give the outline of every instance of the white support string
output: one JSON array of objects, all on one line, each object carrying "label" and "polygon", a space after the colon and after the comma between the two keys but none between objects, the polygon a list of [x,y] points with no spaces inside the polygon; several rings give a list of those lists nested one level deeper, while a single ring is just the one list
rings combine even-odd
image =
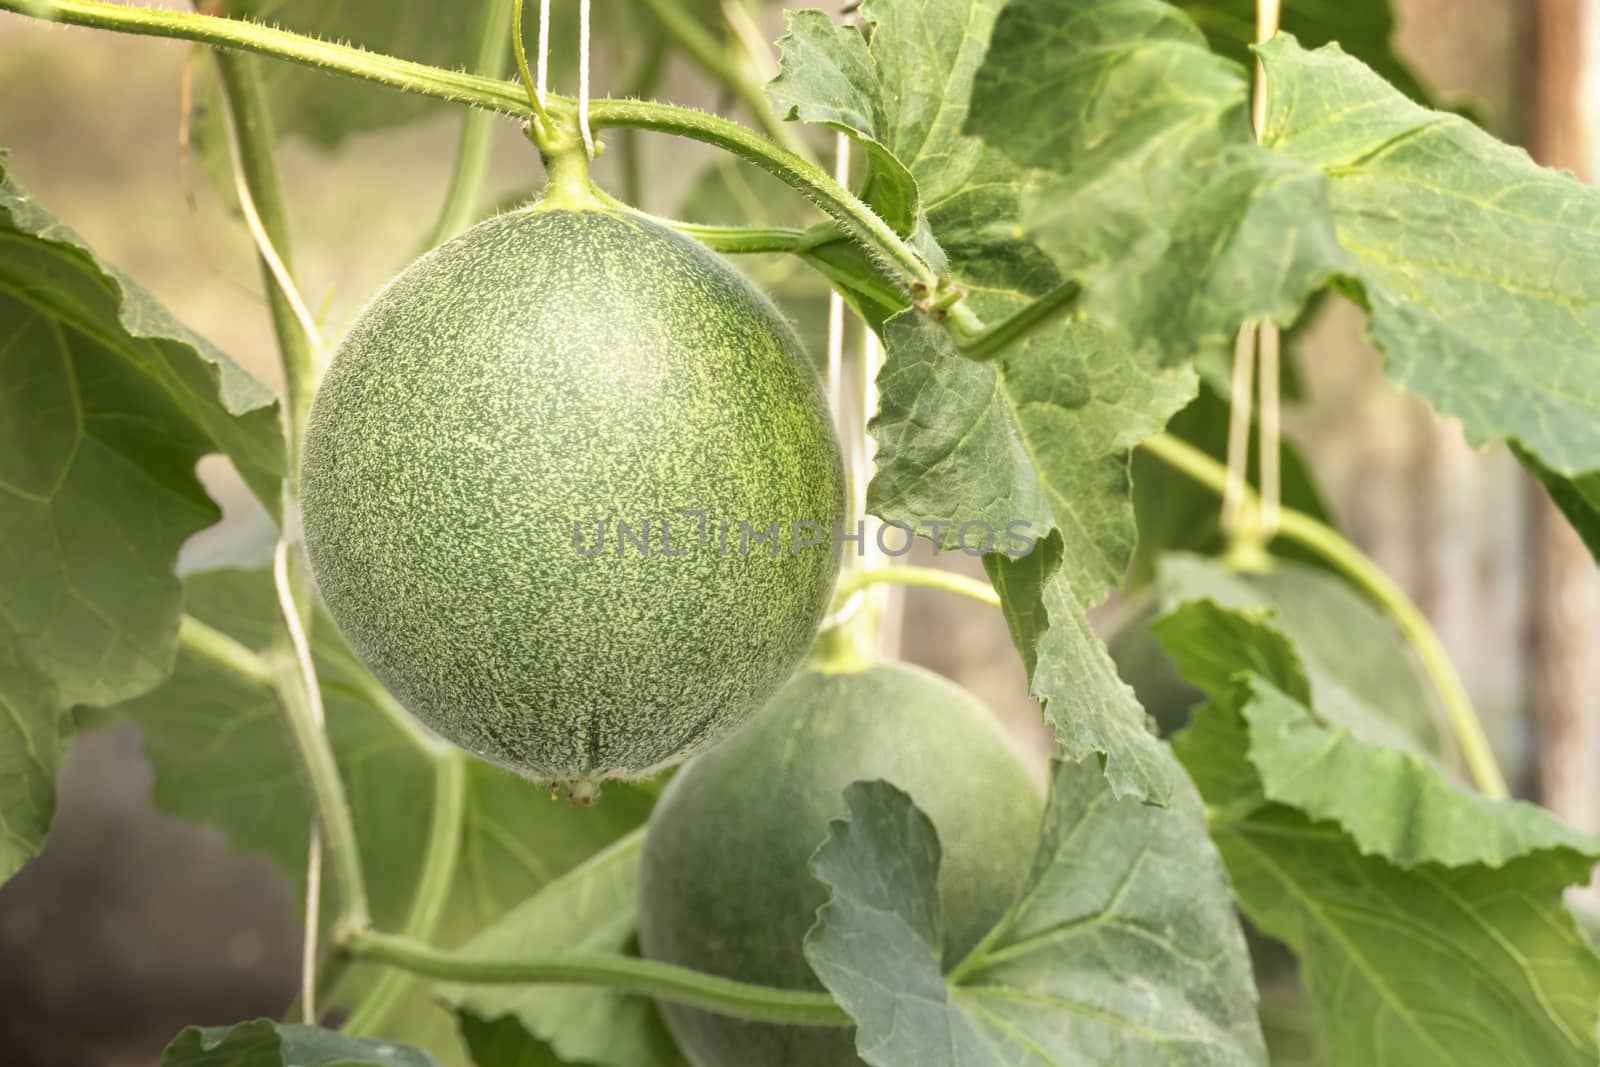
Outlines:
[{"label": "white support string", "polygon": [[[1236,534],[1248,476],[1250,428],[1254,395],[1258,389],[1261,413],[1259,433],[1261,500],[1257,528],[1249,534],[1264,545],[1276,536],[1281,514],[1281,477],[1280,338],[1277,324],[1269,320],[1243,324],[1236,339],[1231,387],[1226,479],[1221,519],[1224,530]],[[1267,116],[1268,90],[1265,66],[1257,59],[1252,101],[1252,126],[1258,142],[1264,132]],[[1278,32],[1282,0],[1257,0],[1256,43],[1266,42]],[[1255,380],[1258,360],[1260,365],[1259,383]]]},{"label": "white support string", "polygon": [[578,120],[587,158],[592,160],[594,156],[594,144],[589,122],[590,68],[590,26],[591,0],[580,0],[580,35]]},{"label": "white support string", "polygon": [[550,0],[541,0],[540,5],[538,33],[538,53],[536,71],[536,95],[541,106],[545,104],[548,84],[548,67],[550,28]]},{"label": "white support string", "polygon": [[1223,495],[1221,521],[1224,532],[1234,532],[1238,520],[1248,476],[1249,438],[1252,410],[1252,387],[1254,378],[1256,329],[1254,323],[1246,323],[1237,334],[1234,349],[1227,448],[1227,476]]},{"label": "white support string", "polygon": [[[1261,505],[1257,535],[1264,546],[1277,536],[1281,514],[1281,488],[1280,465],[1281,439],[1280,364],[1280,338],[1278,325],[1268,319],[1259,324],[1258,338],[1260,426],[1258,447]],[[1258,142],[1263,136],[1266,124],[1269,87],[1265,68],[1258,59],[1253,98],[1254,128]],[[1281,0],[1257,0],[1257,41],[1262,44],[1278,33],[1281,13]]]},{"label": "white support string", "polygon": [[[319,731],[325,728],[325,713],[308,639],[297,608],[289,573],[289,542],[286,537],[279,540],[274,551],[273,568],[274,583],[280,610],[296,661],[309,712]],[[316,967],[319,930],[323,856],[320,827],[313,818],[308,846],[304,936],[302,961],[301,1006],[302,1021],[314,1025],[319,1017],[316,1008]]]},{"label": "white support string", "polygon": [[[829,410],[840,442],[849,483],[846,522],[864,521],[864,509],[858,509],[855,504],[858,494],[856,468],[856,454],[860,449],[860,442],[847,423],[844,401],[843,361],[846,305],[838,290],[829,289],[825,363],[825,379]],[[850,140],[846,134],[835,133],[833,178],[842,185],[847,185],[850,171]],[[841,624],[853,616],[866,600],[866,590],[860,590],[822,622],[822,628],[827,629]]]}]

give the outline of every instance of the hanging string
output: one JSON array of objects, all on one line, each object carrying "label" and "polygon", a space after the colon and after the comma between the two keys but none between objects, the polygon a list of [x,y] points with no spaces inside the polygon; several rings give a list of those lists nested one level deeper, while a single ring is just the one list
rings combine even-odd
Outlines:
[{"label": "hanging string", "polygon": [[[310,714],[318,729],[325,729],[325,713],[308,638],[302,624],[289,573],[289,540],[281,536],[274,550],[273,569],[274,583],[280,610],[296,661]],[[316,969],[319,929],[323,859],[319,823],[313,818],[308,846],[305,912],[301,984],[301,1010],[303,1022],[314,1025],[318,1019],[316,1004]]]},{"label": "hanging string", "polygon": [[[1280,337],[1276,323],[1265,320],[1242,325],[1236,338],[1231,387],[1226,479],[1223,497],[1221,524],[1228,533],[1237,534],[1248,479],[1249,430],[1252,419],[1253,385],[1258,385],[1261,413],[1259,430],[1260,480],[1260,508],[1256,518],[1259,526],[1249,534],[1263,546],[1276,536],[1281,514],[1281,476]],[[1258,142],[1265,128],[1268,100],[1266,70],[1258,57],[1252,97],[1252,128]],[[1256,42],[1265,42],[1277,33],[1281,11],[1281,0],[1257,0]],[[1260,365],[1259,384],[1255,380],[1258,360]]]},{"label": "hanging string", "polygon": [[1252,412],[1252,388],[1255,368],[1256,332],[1255,323],[1246,323],[1237,334],[1234,349],[1227,448],[1227,476],[1224,488],[1221,519],[1222,528],[1229,533],[1236,531],[1248,476],[1249,434]]},{"label": "hanging string", "polygon": [[538,53],[536,83],[536,94],[538,102],[542,108],[546,100],[548,81],[548,69],[550,26],[550,0],[541,0],[540,7],[538,33]]},{"label": "hanging string", "polygon": [[[591,0],[580,0],[580,39],[578,117],[580,129],[587,157],[592,160],[594,156],[594,145],[589,122],[590,56],[590,26]],[[541,0],[547,4],[549,0]]]},{"label": "hanging string", "polygon": [[[1280,358],[1280,338],[1278,325],[1268,319],[1260,323],[1258,335],[1260,425],[1258,448],[1261,504],[1258,535],[1262,545],[1269,544],[1278,534],[1281,512],[1281,487],[1280,464],[1281,453]],[[1263,135],[1267,119],[1268,87],[1265,67],[1258,58],[1253,100],[1253,124],[1258,143]],[[1262,44],[1278,33],[1281,11],[1281,0],[1257,0],[1257,41]]]},{"label": "hanging string", "polygon": [[[846,523],[853,524],[865,512],[854,505],[858,496],[856,455],[860,448],[860,443],[847,424],[844,407],[843,362],[846,306],[838,290],[829,288],[825,364],[825,376],[829,410],[844,453],[844,464],[849,478]],[[842,185],[848,184],[850,167],[850,140],[846,134],[835,133],[833,178]],[[865,591],[858,591],[821,623],[824,630],[841,624],[853,616],[865,600]]]}]

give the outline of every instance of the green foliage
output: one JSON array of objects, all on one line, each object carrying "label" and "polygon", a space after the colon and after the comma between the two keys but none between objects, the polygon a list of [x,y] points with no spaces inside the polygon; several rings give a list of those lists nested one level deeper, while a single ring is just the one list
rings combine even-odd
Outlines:
[{"label": "green foliage", "polygon": [[[1007,1067],[1415,1063],[1451,1067],[1559,1067],[1600,1063],[1600,961],[1561,895],[1591,877],[1600,844],[1529,805],[1485,799],[1456,782],[1434,688],[1383,607],[1340,577],[1341,548],[1274,545],[1272,570],[1243,574],[1190,554],[1223,551],[1214,487],[1138,445],[1161,430],[1220,460],[1231,415],[1219,390],[1241,322],[1303,323],[1330,292],[1360,305],[1393,381],[1461,424],[1474,445],[1507,444],[1600,556],[1600,195],[1441,111],[1394,48],[1385,0],[1285,5],[1284,34],[1251,52],[1253,0],[864,0],[852,21],[792,12],[768,99],[781,118],[845,132],[866,158],[854,197],[838,197],[805,163],[691,111],[613,102],[614,123],[692,134],[761,162],[829,212],[827,223],[774,180],[713,167],[681,206],[691,221],[768,227],[732,238],[795,247],[751,270],[813,328],[823,323],[821,274],[884,341],[870,510],[965,548],[964,522],[1025,529],[1035,551],[983,560],[1056,743],[1043,830],[970,735],[929,721],[950,687],[897,668],[794,678],[802,714],[770,735],[755,723],[681,772],[645,837],[650,787],[614,786],[594,811],[549,805],[543,787],[443,749],[364,668],[318,606],[310,622],[332,753],[347,792],[377,928],[399,931],[429,885],[444,890],[443,918],[416,938],[459,949],[447,964],[604,956],[632,987],[415,982],[371,1040],[266,1020],[180,1034],[162,1067],[425,1067],[472,1058],[483,1067],[680,1067],[712,1046],[763,1066],[775,1056],[686,1035],[777,1034],[791,1057],[889,1067]],[[703,251],[617,210],[603,216],[655,236],[607,258],[540,246],[536,274],[562,291],[531,298],[525,251],[498,244],[450,272],[425,259],[407,312],[354,372],[336,363],[305,511],[314,558],[337,525],[344,563],[317,572],[349,632],[402,697],[475,749],[527,768],[503,744],[548,729],[581,758],[616,740],[662,746],[655,695],[708,742],[783,680],[827,600],[828,567],[809,575],[805,606],[759,583],[711,598],[707,573],[640,569],[635,586],[530,577],[528,542],[572,522],[718,503],[732,520],[838,501],[838,465],[790,461],[828,436],[820,403],[774,404],[740,325],[755,316],[809,389],[799,349],[770,307]],[[193,474],[200,456],[222,452],[276,517],[284,454],[272,395],[89,250],[0,171],[0,879],[37,852],[51,817],[55,768],[84,709],[111,706],[139,723],[162,809],[212,825],[301,884],[311,812],[270,681],[292,668],[268,575],[252,569],[174,576],[178,547],[218,514]],[[388,53],[450,69],[479,64],[487,2],[448,11],[412,0],[225,0],[215,8],[371,48],[345,67],[410,83],[410,95],[259,57],[272,114],[246,117],[324,148],[431,113],[448,73],[394,64]],[[748,109],[761,56],[737,31],[744,9],[699,0],[597,11],[600,67],[650,89],[669,38]],[[654,1004],[664,960],[766,984],[765,998],[836,997],[858,1026],[811,1032]],[[1121,634],[1115,663],[1084,614],[1121,587],[1163,612]],[[184,610],[259,656],[258,678],[178,640]],[[1310,469],[1287,450],[1283,494],[1305,527],[1331,521]],[[209,172],[225,173],[225,140],[204,64],[195,141]],[[617,426],[669,429],[603,470],[581,462]],[[426,833],[450,775],[465,765],[464,814],[442,832]],[[559,624],[603,620],[557,653],[559,679],[533,670]],[[551,405],[585,391],[600,367],[608,403],[563,423]],[[1258,143],[1248,113],[1255,56],[1270,75],[1269,113]],[[539,702],[566,698],[612,717],[584,733]],[[165,33],[169,14],[117,7],[98,23]],[[461,698],[488,677],[519,679],[517,704]],[[355,1006],[382,972],[363,962],[331,1000]],[[555,58],[575,55],[574,5],[556,5]],[[505,478],[483,494],[453,493],[472,462]],[[665,637],[645,653],[611,639],[642,620]],[[785,653],[747,677],[753,648],[779,630]],[[380,587],[419,594],[358,614],[348,608]],[[870,715],[871,729],[829,731],[842,707]],[[688,286],[662,285],[687,256],[704,268]],[[677,476],[710,454],[723,461],[708,481]],[[465,345],[467,303],[492,327]],[[474,538],[515,511],[493,552]],[[1159,739],[1139,698],[1165,712]]]},{"label": "green foliage", "polygon": [[220,514],[194,475],[194,464],[205,453],[225,452],[263,502],[276,507],[283,452],[271,393],[220,352],[176,322],[146,291],[99,258],[12,179],[0,160],[0,440],[0,729],[0,882],[39,851],[54,809],[54,777],[72,730],[73,705],[105,706],[158,685],[172,667],[180,610],[180,591],[173,565],[186,537],[216,521]]},{"label": "green foliage", "polygon": [[1319,718],[1307,703],[1316,695],[1294,646],[1260,611],[1231,611],[1200,600],[1182,606],[1157,628],[1186,675],[1212,697],[1177,746],[1211,813],[1210,825],[1244,910],[1259,927],[1294,948],[1337,1062],[1412,1061],[1454,1065],[1591,1064],[1600,1053],[1595,1036],[1600,996],[1600,964],[1562,904],[1562,890],[1589,878],[1600,844],[1529,805],[1488,800],[1455,787],[1417,757],[1370,744]]},{"label": "green foliage", "polygon": [[1176,554],[1162,558],[1155,587],[1165,611],[1192,600],[1209,600],[1227,609],[1273,611],[1276,624],[1300,651],[1302,664],[1315,695],[1313,703],[1321,717],[1364,741],[1439,762],[1447,748],[1441,717],[1429,682],[1394,623],[1345,582],[1320,569],[1284,561],[1264,574],[1241,574],[1195,556]]},{"label": "green foliage", "polygon": [[163,1053],[160,1067],[438,1067],[436,1060],[425,1052],[389,1041],[355,1038],[315,1026],[274,1022],[263,1019],[227,1027],[189,1028],[182,1032]]},{"label": "green foliage", "polygon": [[1046,823],[1029,883],[994,931],[946,977],[939,970],[944,921],[934,889],[941,860],[940,840],[931,822],[906,795],[885,782],[857,782],[845,792],[852,816],[833,823],[830,838],[812,861],[818,876],[834,893],[807,939],[807,955],[822,980],[859,1023],[858,1050],[873,1067],[1088,1064],[1125,1067],[1161,1064],[1265,1065],[1265,1051],[1254,1012],[1255,994],[1244,944],[1220,862],[1207,842],[1200,799],[1181,778],[1169,811],[1114,797],[1094,761],[1057,764]]},{"label": "green foliage", "polygon": [[[1250,141],[1244,70],[1211,54],[1187,18],[1154,0],[1019,0],[1005,10],[974,92],[971,126],[991,143],[1042,175],[1024,206],[1024,228],[1054,254],[1065,273],[1085,280],[1087,309],[1174,363],[1225,346],[1241,322],[1257,317],[1290,323],[1312,291],[1333,282],[1369,311],[1369,336],[1386,353],[1390,378],[1460,422],[1473,443],[1512,441],[1561,479],[1600,469],[1600,388],[1583,355],[1596,329],[1594,252],[1600,195],[1563,174],[1542,169],[1460,117],[1432,112],[1411,101],[1336,46],[1308,52],[1285,34],[1259,49],[1273,87],[1261,148]],[[1072,101],[1063,123],[1045,100]]]}]

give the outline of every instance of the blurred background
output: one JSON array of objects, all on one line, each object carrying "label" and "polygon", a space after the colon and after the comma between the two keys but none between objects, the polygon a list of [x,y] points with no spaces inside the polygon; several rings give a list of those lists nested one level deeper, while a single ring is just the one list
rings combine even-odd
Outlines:
[{"label": "blurred background", "polygon": [[[1600,587],[1591,562],[1508,455],[1472,452],[1455,429],[1383,383],[1356,310],[1330,300],[1296,355],[1305,397],[1289,419],[1345,532],[1402,583],[1435,622],[1466,680],[1516,788],[1589,829],[1600,823]],[[288,887],[265,859],[233,853],[217,833],[157,813],[135,728],[124,724],[81,735],[61,776],[60,806],[46,853],[0,890],[0,1062],[11,1067],[143,1067],[182,1026],[280,1014],[295,989],[299,938]],[[15,174],[43,204],[188,323],[265,381],[278,380],[271,331],[250,239],[202,165],[180,153],[185,74],[206,64],[188,44],[60,27],[0,14],[0,143]],[[1440,99],[1466,107],[1498,136],[1527,145],[1544,161],[1593,177],[1600,138],[1585,140],[1600,85],[1600,3],[1582,0],[1397,0],[1395,48]],[[414,255],[434,222],[455,148],[461,113],[445,107],[409,124],[348,137],[334,153],[286,136],[278,158],[290,206],[295,260],[304,290],[335,336],[373,290]],[[999,614],[935,592],[904,593],[888,635],[901,654],[969,686],[1037,748],[1044,732]],[[597,161],[598,181],[620,195],[632,184],[644,210],[711,222],[807,220],[798,197],[687,142],[643,136],[637,174],[624,175],[618,152]],[[657,54],[661,28],[631,0],[596,2],[598,93],[638,91],[640,69],[660,61],[652,96],[731,114],[745,114],[679,47]],[[231,558],[271,535],[225,464],[208,461],[202,471],[227,517],[193,544],[190,558]],[[741,260],[780,300],[820,351],[826,290],[792,263]],[[498,124],[484,207],[530,193],[542,178],[534,151],[507,120]],[[203,72],[195,79],[193,140],[212,136]],[[757,13],[765,41],[782,32],[776,5]],[[382,89],[369,106],[410,106]],[[711,26],[718,48],[731,31]],[[462,17],[441,3],[440,21]]]}]

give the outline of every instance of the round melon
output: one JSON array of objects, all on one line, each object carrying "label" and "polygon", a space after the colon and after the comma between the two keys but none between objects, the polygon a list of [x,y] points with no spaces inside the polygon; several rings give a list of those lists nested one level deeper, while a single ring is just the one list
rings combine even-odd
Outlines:
[{"label": "round melon", "polygon": [[791,327],[767,298],[717,255],[662,226],[628,212],[535,207],[488,220],[419,259],[389,283],[364,309],[336,353],[313,403],[301,466],[305,542],[321,596],[350,645],[407,709],[439,734],[486,759],[535,778],[568,781],[578,796],[602,778],[641,776],[709,745],[744,722],[794,671],[811,643],[837,573],[832,533],[845,507],[840,453],[815,370]]},{"label": "round melon", "polygon": [[[761,985],[810,990],[822,989],[803,956],[803,939],[828,895],[809,870],[809,860],[828,835],[828,821],[848,815],[842,792],[855,780],[885,779],[909,794],[935,824],[943,851],[940,884],[947,968],[957,962],[987,933],[1013,902],[1030,868],[1044,803],[1043,780],[981,702],[931,673],[907,666],[881,665],[855,672],[827,673],[809,669],[795,676],[746,727],[678,772],[651,815],[642,861],[639,925],[640,950],[650,958]],[[669,1028],[694,1067],[843,1067],[861,1062],[854,1053],[853,1030],[755,1023],[664,1003]]]}]

